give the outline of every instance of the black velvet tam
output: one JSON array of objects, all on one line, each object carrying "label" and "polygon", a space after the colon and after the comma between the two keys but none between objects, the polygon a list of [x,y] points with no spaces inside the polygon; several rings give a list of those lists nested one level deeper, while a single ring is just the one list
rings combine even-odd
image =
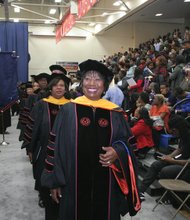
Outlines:
[{"label": "black velvet tam", "polygon": [[66,75],[67,73],[66,69],[64,68],[60,65],[51,65],[49,68],[51,72],[55,70],[59,70],[60,71],[64,74]]},{"label": "black velvet tam", "polygon": [[93,60],[89,59],[79,64],[80,72],[81,70],[81,75],[82,75],[89,71],[93,71],[93,70],[98,72],[103,75],[108,83],[110,83],[112,81],[114,74],[102,63],[95,60]]}]

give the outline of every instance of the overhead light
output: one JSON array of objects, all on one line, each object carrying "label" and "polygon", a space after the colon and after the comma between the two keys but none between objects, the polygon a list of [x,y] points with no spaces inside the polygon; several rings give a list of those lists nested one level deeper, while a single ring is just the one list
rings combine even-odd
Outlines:
[{"label": "overhead light", "polygon": [[47,24],[50,24],[50,20],[47,20],[43,23]]},{"label": "overhead light", "polygon": [[102,17],[109,15],[107,12],[105,12],[100,16],[104,16]]},{"label": "overhead light", "polygon": [[14,12],[16,13],[20,13],[20,8],[18,7],[14,7]]},{"label": "overhead light", "polygon": [[59,3],[63,0],[55,0],[55,3]]},{"label": "overhead light", "polygon": [[157,17],[164,15],[162,13],[158,13],[154,15],[157,16],[159,16]]},{"label": "overhead light", "polygon": [[15,22],[19,22],[19,20],[20,19],[16,18],[12,20]]},{"label": "overhead light", "polygon": [[113,6],[119,6],[123,3],[121,1],[117,1],[113,3]]},{"label": "overhead light", "polygon": [[184,0],[184,2],[190,2],[190,0]]},{"label": "overhead light", "polygon": [[92,22],[88,24],[88,25],[92,27],[95,26],[96,23]]},{"label": "overhead light", "polygon": [[53,14],[52,15],[56,13],[56,9],[52,8],[51,10],[50,8],[49,14]]}]

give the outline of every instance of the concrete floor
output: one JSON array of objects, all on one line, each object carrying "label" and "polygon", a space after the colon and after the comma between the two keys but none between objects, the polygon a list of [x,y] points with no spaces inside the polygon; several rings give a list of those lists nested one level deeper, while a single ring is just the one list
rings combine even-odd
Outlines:
[{"label": "concrete floor", "polygon": [[[16,128],[18,117],[14,116],[12,119],[12,127],[7,129],[10,133],[9,135],[5,135],[5,141],[10,143],[6,146],[0,146],[1,153],[0,154],[0,220],[44,220],[44,209],[38,207],[37,203],[38,201],[38,194],[34,190],[34,182],[32,176],[32,169],[27,156],[26,157],[25,151],[20,149],[21,144],[18,140],[19,131]],[[151,219],[160,220],[168,220],[171,216],[170,211],[174,213],[175,210],[169,205],[165,207],[161,206],[158,207],[155,212],[152,212],[152,209],[155,204],[155,198],[148,195],[146,195],[146,201],[142,203],[142,209],[136,216],[131,218],[131,217],[127,215],[121,219],[124,220],[147,220]],[[187,219],[179,214],[176,218],[176,220],[183,220]],[[1,143],[4,137],[0,134],[0,141]]]}]

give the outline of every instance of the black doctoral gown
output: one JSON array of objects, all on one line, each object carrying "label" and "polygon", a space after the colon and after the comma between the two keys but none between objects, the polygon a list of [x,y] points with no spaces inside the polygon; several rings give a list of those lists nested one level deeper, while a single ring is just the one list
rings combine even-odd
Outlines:
[{"label": "black doctoral gown", "polygon": [[[62,193],[62,197],[60,201],[60,220],[120,220],[120,215],[124,215],[128,212],[133,216],[140,208],[140,202],[137,189],[135,164],[133,154],[129,147],[126,146],[127,140],[131,139],[131,133],[127,123],[121,112],[105,109],[106,105],[110,105],[109,101],[105,100],[102,104],[104,103],[104,108],[87,106],[82,104],[74,103],[68,103],[62,107],[56,119],[53,130],[51,134],[47,149],[46,167],[42,175],[42,185],[51,188],[56,188],[61,187]],[[113,164],[113,168],[102,167],[99,161],[99,154],[102,153],[102,146],[112,146],[118,154],[118,160]],[[119,140],[123,140],[120,142],[115,142]]]}]

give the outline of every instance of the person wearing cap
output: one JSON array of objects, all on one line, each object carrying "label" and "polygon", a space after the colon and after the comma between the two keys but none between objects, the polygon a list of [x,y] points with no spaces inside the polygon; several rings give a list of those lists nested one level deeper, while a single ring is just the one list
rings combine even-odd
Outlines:
[{"label": "person wearing cap", "polygon": [[39,207],[45,207],[45,220],[57,220],[59,206],[51,199],[49,190],[41,186],[40,180],[42,172],[44,168],[45,163],[46,151],[51,153],[51,145],[46,149],[47,144],[48,146],[48,140],[49,134],[52,128],[58,112],[61,106],[69,102],[70,100],[68,85],[69,79],[64,75],[62,74],[58,76],[51,75],[51,80],[48,86],[48,93],[46,97],[37,102],[33,108],[31,113],[29,122],[26,126],[26,130],[24,135],[24,139],[23,148],[26,148],[30,160],[33,165],[33,173],[35,181],[35,188],[39,193]]},{"label": "person wearing cap", "polygon": [[66,69],[64,68],[60,65],[51,65],[49,68],[52,74],[62,74],[66,75],[67,73]]},{"label": "person wearing cap", "polygon": [[[41,99],[46,96],[47,89],[47,85],[48,85],[50,79],[50,75],[46,73],[41,73],[37,75],[33,75],[34,80],[39,84],[39,89],[36,90],[33,94],[29,95],[27,99],[26,100],[25,105],[23,109],[22,116],[22,129],[21,134],[23,134],[25,129],[26,125],[28,122],[29,115],[32,110],[33,107],[35,103]],[[19,141],[22,141],[23,139],[23,135],[20,135],[19,137]]]},{"label": "person wearing cap", "polygon": [[81,87],[83,92],[83,96],[79,97],[62,107],[56,119],[49,141],[51,152],[47,152],[46,164],[41,179],[42,185],[51,189],[51,196],[60,206],[59,220],[72,220],[76,219],[89,220],[108,220],[121,220],[120,215],[124,215],[129,212],[131,216],[136,214],[140,208],[140,200],[138,195],[135,160],[130,144],[134,140],[123,112],[117,105],[107,100],[101,98],[108,88],[114,74],[103,64],[95,60],[86,60],[79,65],[81,73]]}]

